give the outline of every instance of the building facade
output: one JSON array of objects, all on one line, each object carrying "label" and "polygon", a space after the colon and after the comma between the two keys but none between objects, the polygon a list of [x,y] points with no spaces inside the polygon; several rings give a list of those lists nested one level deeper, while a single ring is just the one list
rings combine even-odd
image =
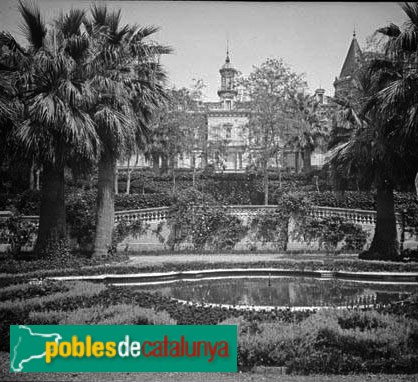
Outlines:
[{"label": "building facade", "polygon": [[221,85],[218,91],[219,101],[204,103],[207,117],[207,133],[206,152],[208,164],[213,165],[217,170],[238,172],[243,171],[249,165],[248,152],[249,139],[247,127],[251,111],[242,106],[243,104],[237,102],[238,91],[236,90],[235,77],[238,71],[232,66],[228,51],[225,62],[220,69]]},{"label": "building facade", "polygon": [[[248,124],[252,112],[248,102],[242,102],[238,94],[235,83],[237,72],[231,62],[229,52],[227,51],[225,62],[220,69],[220,87],[218,91],[219,100],[214,102],[204,102],[199,105],[199,113],[204,115],[205,125],[200,127],[195,133],[195,144],[187,151],[177,156],[173,165],[177,168],[203,168],[208,165],[212,165],[216,171],[229,172],[244,172],[253,162],[254,153],[258,148],[257,136],[249,130]],[[295,142],[299,121],[284,113],[282,123],[283,132],[282,137],[283,141],[279,143],[280,149],[278,154],[270,159],[269,166],[274,168],[278,167],[290,172],[299,172],[303,170],[303,151]],[[335,92],[334,97],[339,98],[356,97],[355,75],[366,56],[361,50],[354,33],[348,52],[346,56],[339,76],[335,78],[334,84]],[[337,106],[330,97],[326,96],[324,89],[318,88],[314,95],[319,106],[317,110],[321,124],[330,128],[331,117]],[[327,145],[326,139],[320,139],[315,143],[315,147],[310,154],[312,168],[321,168],[325,161]],[[143,155],[139,154],[127,160],[119,162],[120,169],[130,167],[162,167],[161,158],[157,164],[147,160]]]}]

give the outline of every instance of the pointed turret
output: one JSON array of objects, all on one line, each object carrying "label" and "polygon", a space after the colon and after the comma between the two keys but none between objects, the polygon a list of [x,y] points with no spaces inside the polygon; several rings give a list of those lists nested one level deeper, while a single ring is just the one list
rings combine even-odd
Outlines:
[{"label": "pointed turret", "polygon": [[363,54],[356,38],[356,34],[354,30],[352,40],[347,54],[342,67],[339,77],[335,79],[334,83],[335,91],[335,97],[343,98],[353,96],[353,92],[355,91],[353,84],[353,81],[357,71],[361,65],[364,60]]},{"label": "pointed turret", "polygon": [[359,45],[356,38],[356,32],[353,33],[353,38],[346,57],[340,74],[340,79],[345,77],[352,76],[359,67],[363,59],[363,55]]}]

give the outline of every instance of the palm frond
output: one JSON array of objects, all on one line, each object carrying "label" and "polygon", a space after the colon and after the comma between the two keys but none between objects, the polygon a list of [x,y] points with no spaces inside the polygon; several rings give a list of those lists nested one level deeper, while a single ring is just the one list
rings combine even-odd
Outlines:
[{"label": "palm frond", "polygon": [[92,16],[92,20],[95,25],[100,26],[107,26],[107,8],[106,6],[93,4],[90,9]]},{"label": "palm frond", "polygon": [[85,19],[85,11],[80,9],[71,9],[68,13],[60,15],[55,21],[55,25],[58,30],[62,33],[65,38],[71,37],[75,35],[80,35],[81,31],[81,27],[84,23]]},{"label": "palm frond", "polygon": [[20,24],[20,28],[27,40],[31,45],[33,49],[37,50],[43,47],[45,38],[47,33],[47,29],[44,21],[41,15],[39,7],[29,0],[25,2],[20,0],[18,5],[18,9],[24,21]]},{"label": "palm frond", "polygon": [[400,36],[401,32],[400,28],[396,25],[392,23],[389,26],[377,29],[377,32],[390,38],[395,38]]},{"label": "palm frond", "polygon": [[27,54],[25,50],[18,43],[10,33],[2,31],[1,33],[0,31],[0,45],[1,47],[5,46],[13,52],[18,52],[26,56],[27,56]]},{"label": "palm frond", "polygon": [[158,32],[161,29],[157,26],[153,26],[153,25],[142,27],[135,25],[133,26],[132,26],[130,30],[129,43],[131,43],[138,40],[142,40]]},{"label": "palm frond", "polygon": [[400,4],[401,7],[405,14],[407,15],[408,19],[409,26],[415,29],[418,29],[418,4],[415,2],[405,2]]}]

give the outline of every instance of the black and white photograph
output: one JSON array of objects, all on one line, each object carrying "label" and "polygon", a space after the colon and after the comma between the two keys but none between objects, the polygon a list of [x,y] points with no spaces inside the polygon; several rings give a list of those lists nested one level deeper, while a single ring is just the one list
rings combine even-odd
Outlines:
[{"label": "black and white photograph", "polygon": [[242,382],[271,381],[293,382],[418,382],[418,2],[323,2],[80,0],[0,0],[0,381]]}]

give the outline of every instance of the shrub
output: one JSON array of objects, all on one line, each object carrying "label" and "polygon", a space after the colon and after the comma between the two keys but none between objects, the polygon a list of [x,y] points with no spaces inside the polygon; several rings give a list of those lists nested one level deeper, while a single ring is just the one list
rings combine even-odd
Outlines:
[{"label": "shrub", "polygon": [[[176,325],[176,321],[170,317],[168,313],[164,311],[153,311],[155,310],[124,304],[112,306],[104,310],[104,314],[98,322],[98,324],[107,325]],[[108,313],[109,317],[105,317]]]},{"label": "shrub", "polygon": [[324,248],[329,251],[331,250],[335,250],[340,242],[345,240],[341,250],[362,250],[367,240],[367,234],[360,225],[356,225],[352,223],[346,222],[339,216],[330,216],[320,219],[306,219],[306,220],[301,231],[301,236],[309,242],[318,240],[320,248]]},{"label": "shrub", "polygon": [[130,195],[123,194],[119,194],[115,196],[115,210],[122,210],[143,209],[148,208],[170,206],[172,203],[172,199],[168,194],[164,193],[157,193],[153,194],[128,194]]},{"label": "shrub", "polygon": [[402,257],[403,261],[413,261],[418,262],[418,248],[413,249],[409,248],[404,250],[403,250],[401,254],[401,259]]},{"label": "shrub", "polygon": [[63,292],[68,291],[68,287],[64,284],[59,282],[46,281],[38,284],[32,284],[28,283],[22,284],[11,285],[4,288],[0,289],[0,301],[13,300],[21,300],[30,298],[35,297],[39,297],[58,292]]},{"label": "shrub", "polygon": [[299,194],[284,194],[278,201],[277,209],[273,212],[269,211],[263,211],[253,218],[250,224],[255,240],[260,240],[263,242],[271,242],[278,248],[281,250],[286,250],[289,239],[289,230],[291,219],[293,219],[295,226],[291,235],[294,236],[299,236],[305,224],[305,222],[311,207],[304,197]]},{"label": "shrub", "polygon": [[8,252],[14,256],[18,255],[21,251],[22,247],[26,246],[31,244],[35,235],[37,231],[37,227],[35,223],[25,220],[19,215],[14,215],[4,219],[0,219],[0,243],[4,243],[10,245]]},{"label": "shrub", "polygon": [[21,214],[26,215],[39,215],[40,197],[41,194],[39,190],[26,190],[15,198],[14,203],[15,207]]},{"label": "shrub", "polygon": [[97,305],[87,308],[79,308],[68,312],[56,311],[30,312],[28,320],[34,324],[49,324],[72,325],[84,325],[88,324],[109,325],[175,325],[176,321],[170,318],[167,312],[157,312],[151,309],[142,308],[137,306],[125,304],[119,304],[106,307],[102,305]]},{"label": "shrub", "polygon": [[54,293],[41,296],[32,297],[25,300],[19,300],[13,299],[0,302],[0,310],[12,310],[14,309],[18,311],[43,310],[55,307],[62,309],[69,307],[76,306],[77,303],[83,304],[83,300],[96,295],[105,290],[106,285],[88,282],[69,281],[68,284],[68,290],[59,291]]},{"label": "shrub", "polygon": [[60,291],[50,294],[38,297],[32,297],[26,300],[21,300],[11,299],[6,301],[0,302],[0,335],[3,340],[0,344],[0,351],[9,351],[9,326],[20,324],[27,322],[29,313],[36,310],[40,311],[45,310],[69,310],[91,303],[92,298],[97,296],[107,288],[104,285],[85,282],[68,282],[68,290]]},{"label": "shrub", "polygon": [[[418,322],[394,316],[387,316],[373,312],[353,312],[345,310],[335,311],[322,310],[299,323],[278,323],[260,324],[261,332],[256,335],[239,336],[239,358],[244,366],[264,365],[287,366],[291,372],[305,374],[328,373],[340,374],[365,372],[374,373],[413,373],[418,371],[418,353],[416,345],[418,330]],[[359,321],[361,326],[359,331]]]},{"label": "shrub", "polygon": [[110,246],[108,253],[112,255],[112,257],[117,257],[117,245],[123,241],[126,238],[130,236],[137,238],[146,233],[150,225],[140,220],[135,220],[131,221],[127,218],[125,218],[120,220],[115,226],[113,231],[111,248]]},{"label": "shrub", "polygon": [[27,320],[29,324],[34,325],[58,325],[61,320],[64,320],[67,315],[67,312],[63,311],[54,311],[48,310],[46,311],[31,311],[28,316]]},{"label": "shrub", "polygon": [[83,250],[91,250],[95,231],[95,222],[96,214],[95,210],[96,206],[96,192],[91,190],[90,191],[74,192],[68,195],[66,199],[66,214],[67,222],[69,226],[70,236],[75,239],[79,247]]},{"label": "shrub", "polygon": [[171,229],[169,236],[166,243],[173,249],[178,245],[185,242],[190,242],[196,250],[202,250],[207,246],[211,246],[217,250],[228,249],[232,249],[244,236],[248,229],[244,226],[239,218],[229,215],[226,208],[217,203],[214,199],[209,198],[195,189],[191,188],[178,193],[175,196],[168,223]]}]

